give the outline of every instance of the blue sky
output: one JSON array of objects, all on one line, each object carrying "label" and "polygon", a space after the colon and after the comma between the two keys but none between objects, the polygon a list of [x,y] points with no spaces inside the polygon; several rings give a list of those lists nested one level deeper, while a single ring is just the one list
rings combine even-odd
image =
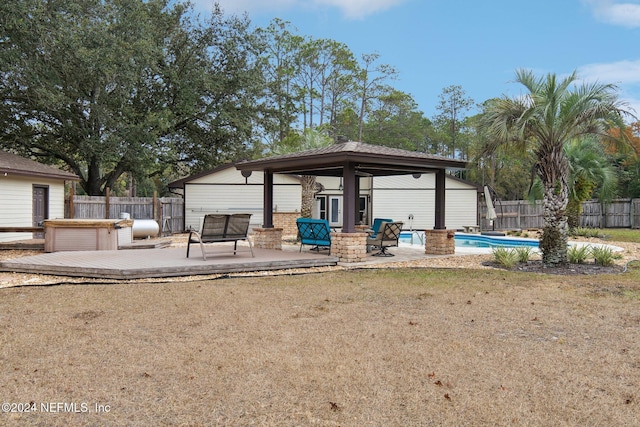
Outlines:
[{"label": "blue sky", "polygon": [[[476,103],[501,95],[518,96],[523,88],[513,82],[516,68],[527,68],[540,75],[551,72],[561,76],[576,71],[581,79],[619,85],[619,96],[640,116],[640,0],[317,0],[217,0],[226,13],[240,14],[247,12],[254,26],[266,27],[273,18],[277,17],[290,22],[301,35],[332,39],[344,43],[357,55],[379,53],[379,63],[389,64],[399,70],[399,79],[392,84],[397,89],[411,94],[427,117],[434,116],[442,88],[459,84]],[[213,0],[194,0],[197,9],[203,13],[212,6]]]}]

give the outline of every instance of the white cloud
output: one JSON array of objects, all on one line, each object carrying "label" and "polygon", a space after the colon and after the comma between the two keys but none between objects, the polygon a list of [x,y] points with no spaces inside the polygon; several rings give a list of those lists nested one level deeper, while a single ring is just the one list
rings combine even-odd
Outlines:
[{"label": "white cloud", "polygon": [[611,63],[599,63],[591,64],[581,67],[578,71],[578,75],[581,79],[592,81],[596,80],[603,83],[613,83],[619,85],[635,85],[640,84],[640,60],[631,61],[627,60]]},{"label": "white cloud", "polygon": [[640,116],[640,99],[636,98],[625,97],[621,100],[627,104],[628,108],[634,116],[636,116],[633,121],[640,119],[639,114]]},{"label": "white cloud", "polygon": [[632,2],[619,3],[612,0],[583,0],[583,2],[593,8],[594,16],[599,20],[610,24],[623,26],[633,28],[640,27],[640,5],[637,1],[632,3]]},{"label": "white cloud", "polygon": [[[316,9],[330,7],[340,10],[346,19],[362,19],[367,16],[393,7],[408,0],[268,0],[216,0],[225,13],[241,14],[245,12],[256,13],[279,11],[289,9],[318,10]],[[214,0],[192,0],[198,10],[211,10]]]},{"label": "white cloud", "polygon": [[326,5],[338,7],[346,18],[353,19],[361,19],[369,15],[391,8],[404,2],[406,0],[313,0],[314,3],[321,5]]},{"label": "white cloud", "polygon": [[631,61],[627,60],[611,63],[599,63],[586,65],[578,69],[578,76],[581,80],[591,82],[596,81],[600,83],[617,85],[619,89],[619,99],[627,104],[630,109],[636,114],[640,114],[640,60]]}]

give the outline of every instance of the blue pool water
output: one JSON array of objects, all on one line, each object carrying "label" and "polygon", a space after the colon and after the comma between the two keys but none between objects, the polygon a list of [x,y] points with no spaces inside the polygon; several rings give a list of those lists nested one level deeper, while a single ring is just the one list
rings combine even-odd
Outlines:
[{"label": "blue pool water", "polygon": [[[535,239],[520,238],[508,236],[491,236],[475,234],[459,233],[455,233],[455,247],[482,248],[506,247],[508,248],[525,246],[535,248],[539,248],[539,241]],[[423,232],[403,232],[400,236],[400,242],[408,244],[419,245],[423,245],[424,239]]]}]

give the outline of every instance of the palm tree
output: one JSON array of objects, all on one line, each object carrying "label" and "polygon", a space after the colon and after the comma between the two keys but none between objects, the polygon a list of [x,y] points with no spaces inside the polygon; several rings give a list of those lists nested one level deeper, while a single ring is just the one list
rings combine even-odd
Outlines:
[{"label": "palm tree", "polygon": [[599,201],[608,202],[615,198],[618,182],[615,169],[607,157],[602,144],[593,138],[585,138],[578,140],[573,140],[564,148],[570,164],[570,185],[568,207],[567,205],[568,225],[571,229],[580,226],[579,220],[582,210],[582,203],[592,197],[593,193],[597,190]]},{"label": "palm tree", "polygon": [[[567,215],[569,229],[579,227],[582,210],[582,203],[592,197],[596,191],[600,202],[608,202],[616,196],[618,181],[615,168],[607,157],[603,145],[594,137],[575,139],[566,144],[564,148],[569,164],[568,194]],[[538,177],[531,187],[529,193],[529,200],[539,200],[543,198],[544,190],[541,182]]]},{"label": "palm tree", "polygon": [[575,85],[577,77],[575,72],[560,80],[553,73],[539,79],[529,70],[517,70],[516,81],[524,86],[530,93],[514,98],[504,97],[492,100],[485,111],[485,122],[488,134],[494,138],[494,144],[515,144],[523,148],[531,146],[536,158],[535,170],[543,185],[544,225],[540,246],[544,265],[551,266],[567,262],[567,212],[570,165],[564,149],[566,142],[588,135],[610,138],[605,130],[614,125],[624,129],[624,117],[631,114],[625,109],[626,105],[617,99],[617,89],[615,85],[598,83]]}]

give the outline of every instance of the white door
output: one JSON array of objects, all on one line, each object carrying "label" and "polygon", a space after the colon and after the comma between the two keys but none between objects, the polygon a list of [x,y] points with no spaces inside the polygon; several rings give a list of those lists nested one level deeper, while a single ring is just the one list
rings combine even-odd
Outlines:
[{"label": "white door", "polygon": [[328,208],[329,220],[330,227],[342,227],[342,196],[328,196],[329,204]]},{"label": "white door", "polygon": [[327,219],[327,215],[326,206],[327,200],[325,196],[318,196],[315,201],[314,208],[313,206],[312,218],[321,219]]}]

